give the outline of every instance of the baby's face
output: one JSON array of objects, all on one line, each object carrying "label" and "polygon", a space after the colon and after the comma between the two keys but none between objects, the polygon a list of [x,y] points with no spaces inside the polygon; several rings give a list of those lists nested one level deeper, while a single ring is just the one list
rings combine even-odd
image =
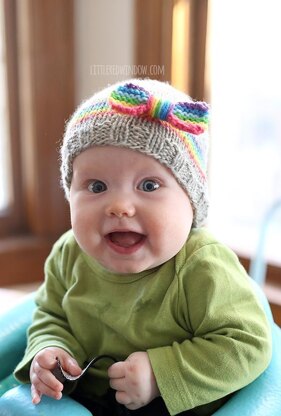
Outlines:
[{"label": "baby's face", "polygon": [[82,249],[90,256],[97,260],[102,266],[110,271],[123,274],[140,272],[157,266],[172,258],[183,246],[189,234],[193,219],[192,209],[188,196],[180,186],[170,171],[153,158],[132,150],[118,147],[107,146],[90,148],[75,158],[73,165],[73,177],[70,192],[70,205],[72,226],[77,241]]}]

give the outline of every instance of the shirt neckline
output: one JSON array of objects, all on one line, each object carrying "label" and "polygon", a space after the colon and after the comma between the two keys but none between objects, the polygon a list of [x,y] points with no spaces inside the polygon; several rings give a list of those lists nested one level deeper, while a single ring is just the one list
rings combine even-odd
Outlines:
[{"label": "shirt neckline", "polygon": [[134,282],[144,278],[150,275],[155,273],[161,266],[155,267],[138,273],[124,274],[115,273],[110,271],[105,268],[99,263],[94,259],[82,251],[82,255],[85,261],[94,273],[98,275],[98,277],[106,281],[122,284],[126,284]]}]

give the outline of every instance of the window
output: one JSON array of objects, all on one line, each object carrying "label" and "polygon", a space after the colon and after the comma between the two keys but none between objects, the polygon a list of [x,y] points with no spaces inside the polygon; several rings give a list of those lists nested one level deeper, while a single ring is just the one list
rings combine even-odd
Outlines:
[{"label": "window", "polygon": [[[171,60],[171,81],[172,85],[181,90],[186,91],[188,88],[188,83],[190,76],[189,72],[191,68],[188,62],[190,59],[190,46],[189,25],[185,24],[190,20],[191,7],[191,3],[185,0],[176,0],[173,5],[172,22],[172,37]],[[186,54],[182,52],[186,50]]]},{"label": "window", "polygon": [[[280,81],[281,65],[280,43],[281,35],[280,17],[281,13],[281,4],[279,0],[235,0],[231,1],[219,0],[209,0],[209,33],[210,95],[212,107],[210,181],[211,189],[211,208],[209,225],[221,239],[243,256],[252,257],[256,250],[259,230],[262,220],[268,211],[281,197],[281,85]],[[266,254],[269,262],[281,264],[280,246],[281,242],[281,215],[276,214],[275,226],[271,228]]]},{"label": "window", "polygon": [[9,189],[9,181],[8,181],[10,170],[9,156],[10,152],[8,141],[9,132],[8,129],[8,115],[7,96],[7,92],[6,85],[7,87],[6,56],[5,31],[4,28],[4,18],[3,1],[0,4],[0,212],[2,212],[6,209],[9,203],[10,198]]}]

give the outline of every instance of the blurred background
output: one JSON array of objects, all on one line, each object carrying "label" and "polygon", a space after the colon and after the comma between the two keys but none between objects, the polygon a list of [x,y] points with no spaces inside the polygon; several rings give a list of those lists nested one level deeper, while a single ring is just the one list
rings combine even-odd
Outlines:
[{"label": "blurred background", "polygon": [[209,176],[210,194],[210,213],[207,225],[218,237],[236,251],[245,267],[254,273],[253,261],[259,253],[263,261],[258,264],[259,271],[266,272],[266,282],[261,279],[277,320],[281,323],[281,59],[280,49],[281,29],[281,4],[278,0],[114,0],[0,0],[0,295],[2,309],[12,305],[10,294],[16,299],[36,287],[44,277],[43,269],[44,261],[57,237],[70,227],[68,207],[59,184],[58,148],[63,134],[65,122],[80,102],[108,84],[133,77],[150,77],[170,82],[196,99],[211,102],[211,111]]}]

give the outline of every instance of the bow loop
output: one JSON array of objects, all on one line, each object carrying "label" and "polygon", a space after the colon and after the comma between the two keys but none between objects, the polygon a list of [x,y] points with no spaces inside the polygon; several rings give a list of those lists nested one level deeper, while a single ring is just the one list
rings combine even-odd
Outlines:
[{"label": "bow loop", "polygon": [[169,116],[169,121],[176,127],[183,130],[196,135],[202,133],[206,130],[208,122],[208,105],[203,102],[180,102],[175,104],[173,110]]},{"label": "bow loop", "polygon": [[112,108],[125,114],[137,115],[141,115],[147,113],[149,109],[149,105],[150,94],[144,89],[138,86],[131,83],[127,83],[116,88],[111,94],[109,101]]},{"label": "bow loop", "polygon": [[146,116],[167,122],[177,129],[196,135],[203,133],[207,129],[209,108],[207,104],[203,102],[183,102],[173,103],[167,100],[162,100],[154,96],[140,86],[131,83],[127,83],[116,88],[110,95],[109,102],[112,108],[116,111],[125,114],[136,116]]}]

